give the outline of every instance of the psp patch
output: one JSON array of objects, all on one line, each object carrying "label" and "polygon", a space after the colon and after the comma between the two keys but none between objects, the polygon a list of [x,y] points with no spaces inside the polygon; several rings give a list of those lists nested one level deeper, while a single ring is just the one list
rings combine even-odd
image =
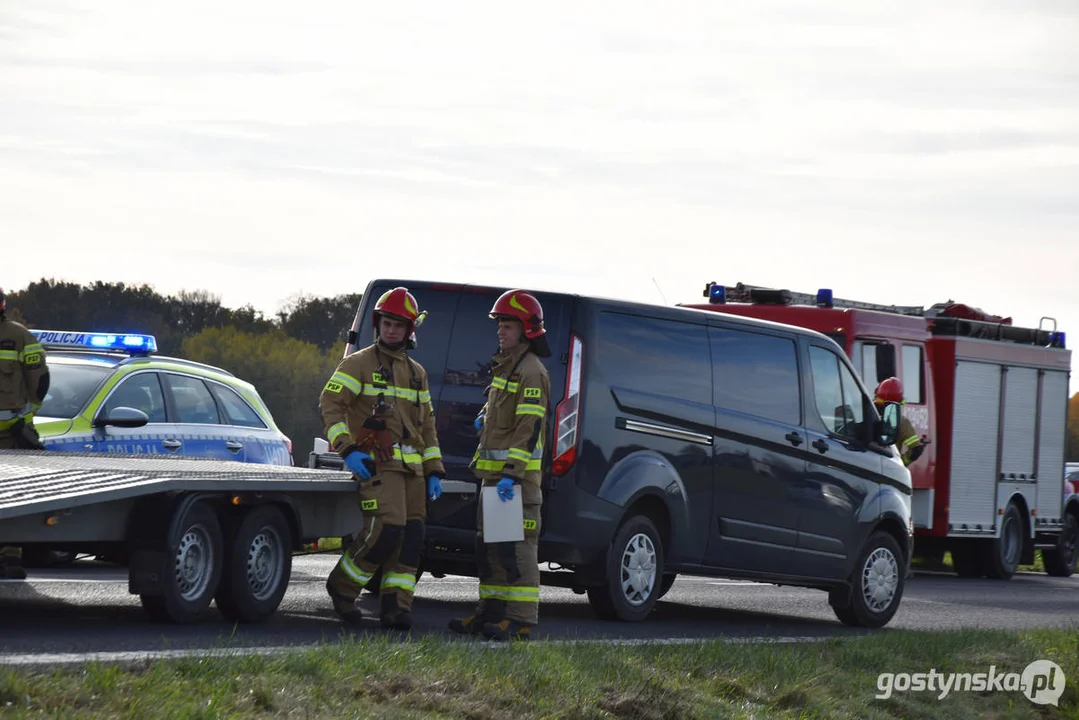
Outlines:
[{"label": "psp patch", "polygon": [[541,398],[542,392],[540,388],[524,388],[524,398]]}]

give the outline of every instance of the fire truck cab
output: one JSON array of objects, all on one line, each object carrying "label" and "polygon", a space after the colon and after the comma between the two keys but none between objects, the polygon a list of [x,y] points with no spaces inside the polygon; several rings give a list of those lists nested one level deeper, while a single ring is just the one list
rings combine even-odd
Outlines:
[{"label": "fire truck cab", "polygon": [[816,330],[830,337],[848,354],[870,393],[879,381],[894,376],[901,380],[906,400],[902,411],[927,443],[924,453],[909,465],[914,491],[912,511],[915,527],[915,554],[934,563],[950,550],[955,571],[962,577],[1010,578],[1021,564],[1033,563],[1035,550],[1040,548],[1048,574],[1067,577],[1074,572],[1079,554],[1079,496],[1064,497],[1064,461],[1071,354],[1050,317],[1051,329],[1014,327],[1009,319],[950,301],[929,307],[886,305],[837,299],[826,288],[813,295],[749,285],[725,286],[709,282],[704,293],[709,302],[684,306],[769,320]]}]

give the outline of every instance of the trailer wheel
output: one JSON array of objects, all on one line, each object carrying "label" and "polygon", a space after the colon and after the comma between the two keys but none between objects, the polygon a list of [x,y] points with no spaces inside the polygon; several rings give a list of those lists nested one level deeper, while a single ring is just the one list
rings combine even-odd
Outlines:
[{"label": "trailer wheel", "polygon": [[643,620],[650,614],[660,594],[660,588],[663,581],[663,549],[659,533],[654,523],[647,516],[634,516],[623,523],[616,534],[608,553],[605,585],[588,589],[588,597],[594,611],[603,619],[635,622]]},{"label": "trailer wheel", "polygon": [[876,532],[869,538],[854,567],[849,593],[836,593],[830,596],[832,607],[838,619],[846,625],[861,627],[878,628],[887,624],[898,610],[903,593],[906,576],[902,553],[894,537],[886,532]]},{"label": "trailer wheel", "polygon": [[1079,555],[1079,516],[1073,512],[1068,512],[1064,519],[1064,526],[1055,548],[1041,551],[1047,575],[1058,577],[1070,577],[1075,572]]},{"label": "trailer wheel", "polygon": [[172,517],[167,543],[172,560],[168,564],[162,595],[139,595],[145,611],[155,620],[183,624],[194,622],[204,614],[212,601],[221,578],[222,532],[217,515],[209,505],[199,502],[192,505],[181,515]]},{"label": "trailer wheel", "polygon": [[260,505],[246,512],[235,532],[227,549],[219,587],[215,597],[218,608],[225,618],[233,622],[248,623],[260,623],[276,611],[287,589],[291,573],[292,557],[289,525],[279,508],[273,505]]},{"label": "trailer wheel", "polygon": [[1014,575],[1018,568],[1022,552],[1024,525],[1018,508],[1014,502],[1009,502],[1001,519],[1001,527],[999,537],[984,543],[984,565],[985,575],[990,578],[1008,580]]}]

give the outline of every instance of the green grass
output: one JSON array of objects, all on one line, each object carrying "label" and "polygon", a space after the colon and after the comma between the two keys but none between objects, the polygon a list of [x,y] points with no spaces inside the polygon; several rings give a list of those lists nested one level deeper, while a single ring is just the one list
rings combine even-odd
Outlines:
[{"label": "green grass", "polygon": [[[56,671],[0,670],[0,717],[115,718],[354,718],[611,718],[645,720],[739,717],[836,718],[1079,718],[1079,628],[1023,632],[965,631],[950,633],[884,631],[820,643],[744,644],[711,641],[699,644],[615,646],[595,643],[493,645],[428,637],[403,643],[372,634],[287,655],[244,657],[214,656],[155,662],[129,668],[93,664]],[[1018,672],[1035,659],[1054,660],[1070,681],[1058,706],[1033,704],[1020,692],[954,692],[941,700],[932,692],[896,692],[887,700],[876,700],[878,673],[955,672]]]}]

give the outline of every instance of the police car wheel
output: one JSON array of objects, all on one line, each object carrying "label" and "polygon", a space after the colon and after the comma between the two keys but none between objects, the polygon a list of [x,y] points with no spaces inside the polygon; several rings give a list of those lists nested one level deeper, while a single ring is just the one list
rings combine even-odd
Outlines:
[{"label": "police car wheel", "polygon": [[878,628],[887,624],[897,611],[901,600],[905,582],[906,565],[896,539],[886,532],[877,532],[871,535],[859,556],[850,580],[851,584],[849,593],[836,592],[829,597],[837,618],[846,625],[859,627]]},{"label": "police car wheel", "polygon": [[625,521],[616,534],[608,553],[606,572],[606,583],[602,586],[587,589],[591,607],[601,619],[635,622],[643,620],[650,614],[660,594],[663,581],[664,556],[662,543],[658,530],[650,518],[642,515],[632,517]]},{"label": "police car wheel", "polygon": [[220,585],[215,596],[218,608],[226,619],[233,622],[250,623],[262,622],[276,611],[288,587],[292,562],[290,528],[280,509],[273,505],[261,505],[249,509],[240,521],[230,539],[226,550]]},{"label": "police car wheel", "polygon": [[180,515],[174,516],[170,526],[168,544],[173,553],[166,561],[165,575],[161,595],[139,595],[143,606],[150,616],[157,621],[185,624],[193,622],[202,617],[212,601],[220,580],[222,560],[222,533],[219,520],[213,508],[201,501],[191,505]]}]

